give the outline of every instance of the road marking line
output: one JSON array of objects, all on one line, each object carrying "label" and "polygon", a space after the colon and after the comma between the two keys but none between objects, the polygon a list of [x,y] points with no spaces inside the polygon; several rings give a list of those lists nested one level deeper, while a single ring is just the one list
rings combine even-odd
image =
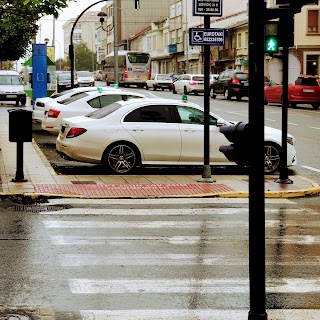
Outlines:
[{"label": "road marking line", "polygon": [[320,127],[313,127],[311,126],[310,128],[318,130],[320,130]]},{"label": "road marking line", "polygon": [[[228,293],[233,294],[240,293],[249,294],[249,279],[244,278],[206,279],[197,279],[193,278],[187,279],[118,279],[105,280],[85,279],[79,279],[70,279],[69,282],[70,289],[73,294],[159,294],[171,294],[173,293],[188,294],[192,293],[205,294]],[[269,278],[266,283],[266,291],[269,293],[320,293],[320,287],[319,278],[313,279],[285,278]]]},{"label": "road marking line", "polygon": [[[206,320],[236,320],[248,318],[248,310],[238,309],[184,309],[154,309],[146,310],[140,309],[138,310],[128,309],[126,310],[81,310],[80,312],[83,320],[117,320],[121,319],[132,320],[189,320],[193,319]],[[267,309],[267,313],[270,319],[285,320],[299,320],[303,319],[307,320],[316,319],[320,319],[320,309]]]},{"label": "road marking line", "polygon": [[303,168],[317,172],[320,172],[320,169],[318,169],[308,166],[300,166]]}]

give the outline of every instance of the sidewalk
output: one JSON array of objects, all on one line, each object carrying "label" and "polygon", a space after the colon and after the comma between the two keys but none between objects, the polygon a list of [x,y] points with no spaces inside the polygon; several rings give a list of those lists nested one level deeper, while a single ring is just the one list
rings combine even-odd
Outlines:
[{"label": "sidewalk", "polygon": [[[24,159],[23,174],[25,182],[13,182],[16,176],[17,165],[16,161],[17,143],[9,142],[8,135],[8,117],[0,117],[0,173],[1,177],[0,196],[10,196],[17,195],[32,197],[67,197],[90,198],[149,198],[172,197],[248,197],[249,180],[247,175],[220,175],[212,177],[217,181],[212,183],[200,182],[201,176],[195,175],[125,175],[121,176],[113,175],[60,175],[55,172],[35,142],[29,142],[23,143],[23,155]],[[281,198],[298,197],[320,193],[320,185],[301,176],[289,176],[294,184],[281,184],[274,182],[277,176],[265,176],[265,197],[272,198]],[[23,180],[19,175],[19,181]]]}]

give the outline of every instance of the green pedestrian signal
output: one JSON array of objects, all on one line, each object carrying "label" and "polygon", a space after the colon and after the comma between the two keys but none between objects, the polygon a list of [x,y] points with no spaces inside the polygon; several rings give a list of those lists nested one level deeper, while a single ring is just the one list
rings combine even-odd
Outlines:
[{"label": "green pedestrian signal", "polygon": [[274,53],[278,52],[278,37],[275,35],[271,35],[273,36],[265,36],[265,52],[268,53]]}]

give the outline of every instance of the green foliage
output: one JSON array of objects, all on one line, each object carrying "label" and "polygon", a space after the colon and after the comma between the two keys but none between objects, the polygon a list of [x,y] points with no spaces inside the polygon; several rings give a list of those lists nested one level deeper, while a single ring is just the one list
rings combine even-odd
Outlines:
[{"label": "green foliage", "polygon": [[42,16],[49,15],[53,15],[54,17],[58,17],[58,10],[67,7],[67,2],[74,1],[76,0],[0,0],[0,61],[7,60],[17,60],[25,56],[32,39],[36,35],[38,28],[37,22]]},{"label": "green foliage", "polygon": [[79,43],[74,46],[75,56],[75,70],[85,70],[94,71],[93,68],[95,69],[97,58],[97,54],[89,49],[86,43],[82,42]]}]

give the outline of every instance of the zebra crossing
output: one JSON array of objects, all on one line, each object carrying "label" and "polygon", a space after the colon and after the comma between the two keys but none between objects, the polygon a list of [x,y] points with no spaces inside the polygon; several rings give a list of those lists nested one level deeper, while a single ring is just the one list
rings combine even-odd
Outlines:
[{"label": "zebra crossing", "polygon": [[[75,304],[79,299],[79,311],[82,320],[142,320],[180,320],[199,319],[224,320],[247,319],[249,308],[248,237],[248,206],[243,199],[222,202],[214,199],[190,200],[175,199],[165,205],[163,201],[125,201],[120,203],[104,200],[83,200],[67,209],[41,213],[43,226],[56,253],[55,259],[61,270],[67,272],[66,280],[70,296]],[[319,230],[320,220],[317,212],[306,208],[298,208],[293,201],[275,199],[266,201],[266,283],[268,320],[303,320],[320,319],[320,234]],[[49,202],[61,204],[61,198]]]}]

